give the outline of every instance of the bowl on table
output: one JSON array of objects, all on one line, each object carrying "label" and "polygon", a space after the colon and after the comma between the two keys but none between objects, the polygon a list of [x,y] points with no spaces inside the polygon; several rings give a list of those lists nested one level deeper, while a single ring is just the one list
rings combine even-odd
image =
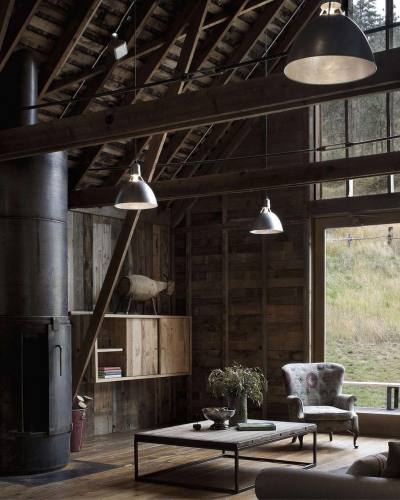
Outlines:
[{"label": "bowl on table", "polygon": [[210,430],[223,430],[228,429],[228,424],[227,426],[226,421],[230,419],[235,413],[235,409],[230,409],[226,407],[209,407],[207,408],[203,408],[202,411],[205,418],[214,422],[210,427]]}]

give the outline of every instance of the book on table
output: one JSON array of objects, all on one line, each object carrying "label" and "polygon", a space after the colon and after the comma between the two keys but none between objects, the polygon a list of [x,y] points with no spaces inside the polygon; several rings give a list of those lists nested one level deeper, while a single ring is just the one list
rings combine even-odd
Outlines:
[{"label": "book on table", "polygon": [[264,431],[262,430],[269,431],[276,430],[276,425],[272,422],[255,422],[251,423],[238,423],[237,428],[238,431]]}]

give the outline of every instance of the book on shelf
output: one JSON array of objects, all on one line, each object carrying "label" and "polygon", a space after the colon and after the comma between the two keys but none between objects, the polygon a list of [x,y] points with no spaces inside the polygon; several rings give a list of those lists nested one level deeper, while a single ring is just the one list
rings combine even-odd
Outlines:
[{"label": "book on shelf", "polygon": [[110,378],[118,378],[122,377],[122,371],[121,367],[99,367],[98,370],[98,374],[99,378],[107,379]]},{"label": "book on shelf", "polygon": [[242,423],[238,423],[237,428],[238,431],[267,431],[276,430],[276,426],[273,422],[269,422],[264,422]]}]

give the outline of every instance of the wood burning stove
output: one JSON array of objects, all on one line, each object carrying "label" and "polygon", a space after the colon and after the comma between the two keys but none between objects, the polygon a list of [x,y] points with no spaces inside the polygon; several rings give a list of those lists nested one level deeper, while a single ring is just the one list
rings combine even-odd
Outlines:
[{"label": "wood burning stove", "polygon": [[[67,166],[65,153],[55,153],[2,163],[0,167],[0,473],[30,473],[41,472],[61,467],[69,461],[69,439],[71,427],[71,365],[70,326],[67,309]],[[0,129],[37,123],[36,110],[22,111],[22,107],[36,104],[38,72],[34,57],[26,50],[15,54],[0,76],[0,92],[3,108],[0,117]]]}]

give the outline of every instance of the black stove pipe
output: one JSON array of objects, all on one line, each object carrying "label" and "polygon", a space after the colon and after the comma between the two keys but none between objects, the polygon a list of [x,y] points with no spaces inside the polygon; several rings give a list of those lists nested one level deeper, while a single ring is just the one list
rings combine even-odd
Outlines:
[{"label": "black stove pipe", "polygon": [[[65,152],[60,152],[0,163],[0,473],[36,473],[63,467],[69,460],[69,441],[71,426],[71,366],[70,327],[68,319],[67,246],[67,165]],[[27,50],[16,52],[0,75],[0,99],[3,104],[0,114],[0,129],[37,123],[37,110],[21,111],[22,107],[36,104],[38,69],[33,55]]]}]

